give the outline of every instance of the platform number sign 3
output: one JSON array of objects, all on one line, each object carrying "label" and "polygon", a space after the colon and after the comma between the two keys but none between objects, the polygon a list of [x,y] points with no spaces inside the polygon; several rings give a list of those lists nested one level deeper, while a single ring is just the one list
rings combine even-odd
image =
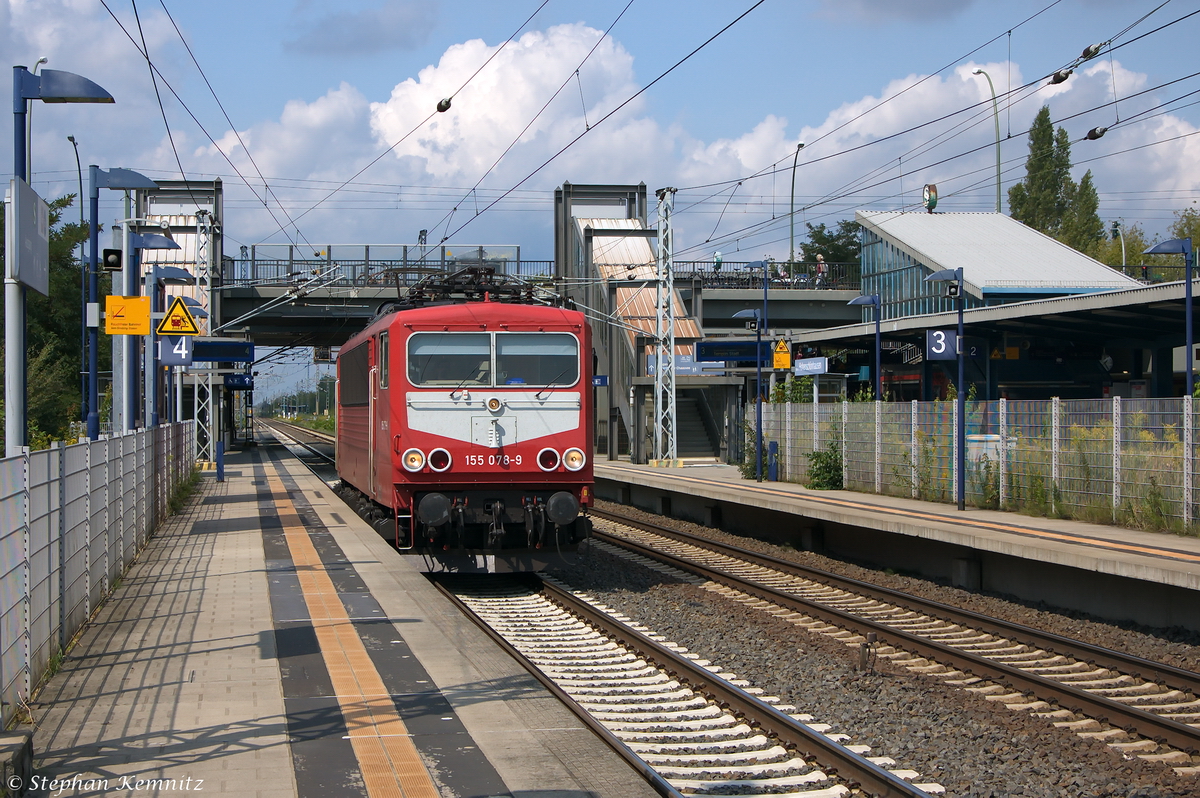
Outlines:
[{"label": "platform number sign 3", "polygon": [[956,330],[927,330],[926,337],[926,358],[930,360],[955,360],[958,355],[958,338]]}]

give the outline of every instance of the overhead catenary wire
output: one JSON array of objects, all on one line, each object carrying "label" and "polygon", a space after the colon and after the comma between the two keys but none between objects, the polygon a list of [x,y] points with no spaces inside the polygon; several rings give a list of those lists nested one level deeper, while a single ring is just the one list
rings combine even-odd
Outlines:
[{"label": "overhead catenary wire", "polygon": [[[208,131],[195,114],[154,63],[150,57],[148,51],[141,46],[109,6],[105,0],[100,0],[102,5],[136,49],[145,58],[151,70],[175,98],[193,121],[201,132],[215,148],[252,193],[256,192],[245,177]],[[280,229],[291,241],[291,236],[281,224]]]},{"label": "overhead catenary wire", "polygon": [[499,48],[495,51],[453,92],[437,107],[400,138],[307,210],[297,216],[297,220],[306,216],[351,183],[394,150],[401,144],[423,127],[439,113],[443,111],[442,104],[449,109],[451,100],[473,81],[488,64],[505,49],[545,6],[550,0],[543,0],[536,10],[519,26]]},{"label": "overhead catenary wire", "polygon": [[[598,120],[596,124],[576,136],[560,149],[533,170],[497,199],[484,209],[484,213],[514,190],[532,178],[588,134],[624,108],[706,47],[764,3],[766,0],[758,0],[753,5],[655,78],[642,88],[635,92]],[[442,243],[458,233],[471,223],[473,219],[464,223],[442,239]]]}]

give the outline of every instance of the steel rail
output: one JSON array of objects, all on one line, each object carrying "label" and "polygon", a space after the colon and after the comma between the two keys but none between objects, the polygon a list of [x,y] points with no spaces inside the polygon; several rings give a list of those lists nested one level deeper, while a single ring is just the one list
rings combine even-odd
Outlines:
[{"label": "steel rail", "polygon": [[321,442],[332,444],[336,439],[336,437],[327,433],[311,429],[307,427],[276,419],[261,419],[260,417],[259,422],[268,426],[279,426],[297,430],[316,438]]},{"label": "steel rail", "polygon": [[874,632],[880,641],[981,678],[996,682],[1044,700],[1051,700],[1073,711],[1189,753],[1200,753],[1200,729],[1095,695],[1066,683],[1058,682],[901,630],[727,574],[722,571],[662,552],[635,542],[594,530],[593,536],[701,577],[838,626],[864,634]]},{"label": "steel rail", "polygon": [[639,757],[618,738],[585,710],[567,693],[464,603],[440,579],[432,578],[433,585],[457,607],[462,613],[523,667],[564,705],[575,714],[586,727],[602,740],[648,782],[653,789],[665,798],[685,798],[668,781]]},{"label": "steel rail", "polygon": [[836,776],[852,789],[861,789],[872,795],[890,798],[920,798],[929,794],[910,783],[829,738],[645,635],[620,623],[553,583],[542,581],[542,592],[548,599],[581,618],[598,631],[664,670],[673,678],[687,683],[695,691],[708,696],[722,708],[738,714],[770,736],[813,757],[824,772]]},{"label": "steel rail", "polygon": [[910,594],[717,541],[609,512],[592,509],[591,514],[597,517],[619,522],[674,539],[827,585],[863,595],[917,612],[984,631],[1095,665],[1115,670],[1172,688],[1200,694],[1200,673],[1065,637],[1017,623],[1006,621]]}]

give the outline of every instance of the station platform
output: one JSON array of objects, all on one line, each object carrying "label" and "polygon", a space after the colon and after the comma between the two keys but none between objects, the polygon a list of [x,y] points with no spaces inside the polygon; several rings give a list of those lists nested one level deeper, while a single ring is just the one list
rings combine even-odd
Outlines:
[{"label": "station platform", "polygon": [[281,445],[266,441],[226,457],[223,483],[207,471],[191,503],[157,532],[32,705],[36,775],[29,794],[62,796],[201,793],[272,798],[347,796],[567,798],[649,798],[656,793],[523,669],[446,601],[425,579]]},{"label": "station platform", "polygon": [[734,466],[707,463],[671,468],[636,465],[621,460],[596,462],[597,497],[797,548],[828,553],[949,582],[967,589],[992,591],[1151,626],[1200,629],[1200,538],[1067,520],[969,508],[960,512],[950,505],[859,492],[814,490],[793,483],[746,480]]}]

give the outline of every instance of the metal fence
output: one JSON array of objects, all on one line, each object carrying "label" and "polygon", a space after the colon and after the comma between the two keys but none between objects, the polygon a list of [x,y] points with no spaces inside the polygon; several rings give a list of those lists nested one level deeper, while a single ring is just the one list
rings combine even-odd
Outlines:
[{"label": "metal fence", "polygon": [[[1196,407],[1191,397],[1131,400],[1118,398],[1094,400],[980,401],[966,403],[965,497],[968,503],[978,507],[1001,509],[1149,529],[1181,531],[1196,529],[1197,512],[1194,474],[1197,460]],[[810,453],[831,448],[840,455],[845,489],[950,503],[955,500],[958,475],[954,455],[958,421],[955,401],[916,402],[904,403],[767,404],[763,411],[764,440],[779,442],[779,479],[808,484]],[[746,414],[753,435],[754,409]]]},{"label": "metal fence", "polygon": [[54,447],[0,460],[0,655],[0,719],[6,725],[50,665],[112,589],[114,583],[166,515],[170,494],[190,475],[194,462],[194,424],[189,421],[74,445]]}]

